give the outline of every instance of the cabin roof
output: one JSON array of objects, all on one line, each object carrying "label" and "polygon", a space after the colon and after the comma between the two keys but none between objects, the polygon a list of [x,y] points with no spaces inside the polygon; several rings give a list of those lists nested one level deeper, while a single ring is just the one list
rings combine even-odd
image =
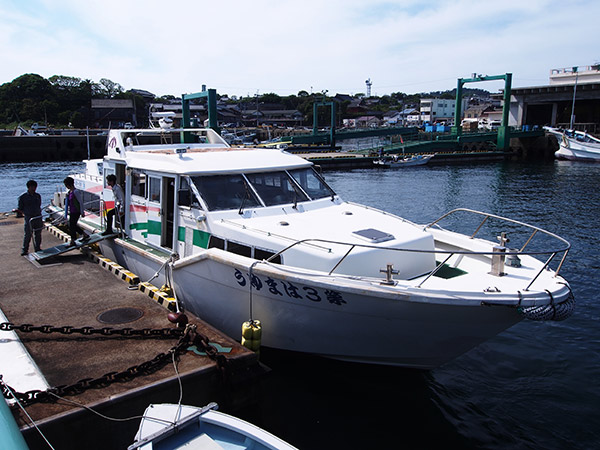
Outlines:
[{"label": "cabin roof", "polygon": [[[107,147],[109,160],[125,160],[129,168],[176,174],[202,175],[268,171],[308,167],[313,164],[300,157],[286,152],[280,149],[243,147],[232,147],[219,135],[210,129],[190,129],[180,130],[176,129],[160,130],[111,130]],[[173,132],[176,136],[183,131],[194,133],[199,142],[184,142],[170,141],[165,138]]]},{"label": "cabin roof", "polygon": [[273,149],[233,147],[227,148],[213,148],[189,149],[184,153],[176,153],[174,148],[169,150],[151,151],[138,150],[125,152],[125,157],[128,167],[152,171],[191,175],[212,175],[244,172],[246,173],[299,168],[313,165],[302,158],[279,149]]}]

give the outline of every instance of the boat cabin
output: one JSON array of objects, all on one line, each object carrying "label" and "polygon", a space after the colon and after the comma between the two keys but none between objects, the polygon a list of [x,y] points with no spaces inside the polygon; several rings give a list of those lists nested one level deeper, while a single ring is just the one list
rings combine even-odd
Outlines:
[{"label": "boat cabin", "polygon": [[[387,246],[433,250],[433,238],[411,225],[401,230],[402,222],[388,215],[382,224],[380,213],[368,208],[343,202],[312,167],[312,163],[279,149],[232,147],[211,129],[178,130],[113,130],[108,139],[108,151],[103,163],[103,177],[114,173],[124,189],[126,199],[124,223],[125,233],[132,239],[168,253],[175,252],[182,258],[196,254],[209,248],[216,248],[255,259],[266,259],[289,246],[293,248],[273,258],[272,262],[290,264],[312,269],[329,271],[334,267],[341,273],[365,273],[365,264],[372,264],[371,275],[381,277],[379,271],[388,261],[381,261],[382,253],[373,251],[369,246]],[[390,252],[384,256],[409,279],[434,269],[436,263],[431,253],[413,253],[410,259],[398,252]],[[105,184],[102,191],[103,202],[107,208],[113,207],[112,190]],[[336,242],[350,242],[357,246],[347,258],[340,259],[349,249],[348,245]],[[381,229],[374,229],[364,224],[381,222]],[[310,242],[296,244],[308,238]]]}]

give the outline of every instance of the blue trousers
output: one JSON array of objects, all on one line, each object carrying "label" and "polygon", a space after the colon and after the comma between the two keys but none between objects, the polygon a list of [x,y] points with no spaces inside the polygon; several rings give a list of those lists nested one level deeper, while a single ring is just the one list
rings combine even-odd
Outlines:
[{"label": "blue trousers", "polygon": [[28,216],[24,216],[24,235],[22,251],[24,253],[28,253],[29,249],[30,242],[33,236],[34,251],[39,251],[41,248],[41,233],[43,226],[42,220],[39,217],[32,220],[31,221],[32,217]]}]

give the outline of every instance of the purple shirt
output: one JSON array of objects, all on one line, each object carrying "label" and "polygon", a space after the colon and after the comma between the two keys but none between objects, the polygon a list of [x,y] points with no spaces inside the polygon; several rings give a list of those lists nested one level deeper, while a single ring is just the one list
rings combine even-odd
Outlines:
[{"label": "purple shirt", "polygon": [[75,213],[80,213],[80,210],[78,206],[79,203],[76,198],[75,195],[74,191],[69,191],[68,196],[68,200],[69,212],[70,214]]}]

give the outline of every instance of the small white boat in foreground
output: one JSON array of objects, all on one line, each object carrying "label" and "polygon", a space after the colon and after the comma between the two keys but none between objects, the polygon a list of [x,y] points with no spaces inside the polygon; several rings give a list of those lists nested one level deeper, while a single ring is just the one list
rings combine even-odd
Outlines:
[{"label": "small white boat in foreground", "polygon": [[250,423],[229,415],[218,412],[216,403],[212,403],[202,408],[173,404],[151,404],[145,411],[133,444],[127,449],[154,450],[188,449],[225,450],[296,450],[296,448],[264,430]]},{"label": "small white boat in foreground", "polygon": [[[103,254],[138,275],[144,281],[158,277],[156,284],[170,283],[181,308],[190,311],[228,335],[240,339],[242,323],[256,319],[262,323],[262,345],[271,348],[315,354],[340,360],[428,369],[444,364],[527,317],[537,319],[563,319],[572,313],[574,302],[568,283],[558,275],[570,247],[567,241],[538,227],[486,213],[464,209],[456,210],[428,225],[418,225],[400,217],[364,205],[343,201],[305,159],[278,149],[231,147],[212,129],[110,130],[105,159],[87,161],[87,172],[74,177],[77,187],[86,190],[88,212],[79,225],[90,231],[104,231],[104,210],[113,206],[112,192],[102,181],[112,173],[125,188],[124,226],[120,238],[98,242]],[[467,236],[441,228],[459,214],[476,219],[473,232]],[[479,238],[483,224],[489,221],[499,230],[511,230],[511,248],[506,247],[507,237],[495,242],[497,231],[486,240]],[[64,192],[56,195],[52,212],[62,214]]]},{"label": "small white boat in foreground", "polygon": [[544,127],[545,130],[557,136],[560,148],[555,153],[555,157],[559,159],[588,161],[595,162],[600,162],[600,139],[584,132],[571,130],[561,130],[549,127]]},{"label": "small white boat in foreground", "polygon": [[381,158],[373,161],[374,164],[379,167],[390,168],[398,168],[414,166],[418,166],[427,164],[434,155],[421,155],[403,156],[393,155],[395,156]]}]

